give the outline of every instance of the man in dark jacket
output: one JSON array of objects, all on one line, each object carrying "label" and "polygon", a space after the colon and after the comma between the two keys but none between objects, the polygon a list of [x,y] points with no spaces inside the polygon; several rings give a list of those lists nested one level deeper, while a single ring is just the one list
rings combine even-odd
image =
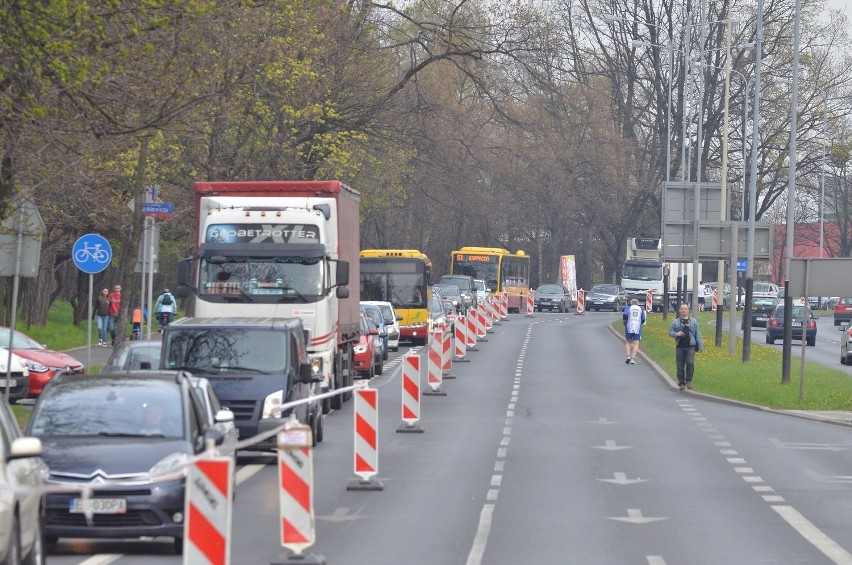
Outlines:
[{"label": "man in dark jacket", "polygon": [[681,304],[679,308],[679,317],[672,322],[668,334],[676,340],[676,356],[678,385],[680,390],[693,388],[692,383],[694,372],[694,361],[695,353],[704,349],[700,331],[697,321],[689,315],[689,305]]}]

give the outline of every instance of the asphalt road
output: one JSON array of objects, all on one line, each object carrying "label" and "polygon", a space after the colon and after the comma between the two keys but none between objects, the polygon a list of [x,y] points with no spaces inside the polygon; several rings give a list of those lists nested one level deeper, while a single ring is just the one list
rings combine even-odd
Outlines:
[{"label": "asphalt road", "polygon": [[[456,379],[443,382],[446,397],[425,396],[422,403],[423,434],[400,434],[400,368],[396,355],[372,384],[379,392],[379,479],[385,488],[375,492],[350,492],[345,488],[353,479],[353,402],[327,418],[325,440],[313,453],[317,542],[309,551],[323,555],[329,563],[364,564],[653,563],[852,563],[852,475],[852,429],[731,405],[672,390],[646,364],[624,365],[623,346],[606,328],[613,314],[538,314],[532,319],[514,315],[470,355],[473,362],[453,365]],[[278,540],[277,469],[272,456],[260,454],[240,459],[232,534],[232,563],[261,564],[280,562],[287,554]],[[123,564],[180,563],[180,557],[171,555],[171,539],[140,542],[62,540],[48,563]]]}]

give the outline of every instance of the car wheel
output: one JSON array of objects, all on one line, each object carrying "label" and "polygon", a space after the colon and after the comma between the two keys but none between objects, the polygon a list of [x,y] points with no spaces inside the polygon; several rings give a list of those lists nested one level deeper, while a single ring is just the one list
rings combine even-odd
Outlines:
[{"label": "car wheel", "polygon": [[399,347],[398,346],[393,348],[392,349],[393,352],[397,352],[399,351]]},{"label": "car wheel", "polygon": [[807,346],[815,346],[815,337],[811,337],[813,338],[806,338],[807,344]]},{"label": "car wheel", "polygon": [[372,380],[375,376],[375,365],[371,365],[369,370],[367,373],[365,378],[369,379],[367,380]]},{"label": "car wheel", "polygon": [[387,350],[386,349],[383,353],[382,358],[383,360],[387,360],[389,356],[389,354]]},{"label": "car wheel", "polygon": [[179,555],[183,555],[184,540],[182,536],[175,536],[173,545],[175,554]]},{"label": "car wheel", "polygon": [[54,536],[44,536],[44,548],[46,554],[55,553],[58,543],[58,538]]},{"label": "car wheel", "polygon": [[324,438],[324,418],[321,414],[317,414],[316,417],[317,421],[316,430],[316,443],[322,442]]},{"label": "car wheel", "polygon": [[45,565],[45,542],[43,534],[41,519],[36,520],[36,530],[34,533],[34,542],[28,555],[22,561],[23,565]]},{"label": "car wheel", "polygon": [[765,342],[768,344],[774,344],[774,342],[775,340],[767,333],[765,337]]},{"label": "car wheel", "polygon": [[331,412],[332,406],[332,399],[327,397],[322,400],[321,407],[323,414],[327,414]]},{"label": "car wheel", "polygon": [[382,375],[383,373],[383,362],[380,361],[376,367],[375,370],[375,374],[378,375]]},{"label": "car wheel", "polygon": [[847,359],[846,355],[841,355],[840,360],[840,362],[842,365],[846,365],[847,363]]}]

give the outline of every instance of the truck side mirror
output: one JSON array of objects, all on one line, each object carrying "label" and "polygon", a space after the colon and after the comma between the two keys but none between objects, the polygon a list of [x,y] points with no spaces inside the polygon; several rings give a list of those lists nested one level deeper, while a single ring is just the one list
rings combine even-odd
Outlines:
[{"label": "truck side mirror", "polygon": [[349,289],[346,287],[338,286],[336,289],[336,297],[340,299],[344,299],[349,297],[350,293],[349,294]]},{"label": "truck side mirror", "polygon": [[338,260],[336,263],[336,269],[335,278],[337,286],[347,286],[349,283],[349,262],[344,260]]},{"label": "truck side mirror", "polygon": [[178,286],[184,286],[189,284],[190,272],[189,259],[182,259],[177,262],[177,280]]},{"label": "truck side mirror", "polygon": [[[308,384],[314,382],[313,373],[313,368],[311,363],[305,362],[301,362],[299,368],[299,382]],[[320,373],[319,375],[321,378],[322,376]]]}]

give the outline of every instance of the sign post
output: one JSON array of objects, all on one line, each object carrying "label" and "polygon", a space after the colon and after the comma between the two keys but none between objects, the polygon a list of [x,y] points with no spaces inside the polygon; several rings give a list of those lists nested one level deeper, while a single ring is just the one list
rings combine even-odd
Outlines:
[{"label": "sign post", "polygon": [[100,235],[91,233],[80,237],[75,243],[72,249],[72,257],[78,269],[89,275],[89,288],[87,324],[87,367],[91,367],[91,327],[93,303],[93,275],[106,269],[111,262],[112,252],[109,242]]}]

